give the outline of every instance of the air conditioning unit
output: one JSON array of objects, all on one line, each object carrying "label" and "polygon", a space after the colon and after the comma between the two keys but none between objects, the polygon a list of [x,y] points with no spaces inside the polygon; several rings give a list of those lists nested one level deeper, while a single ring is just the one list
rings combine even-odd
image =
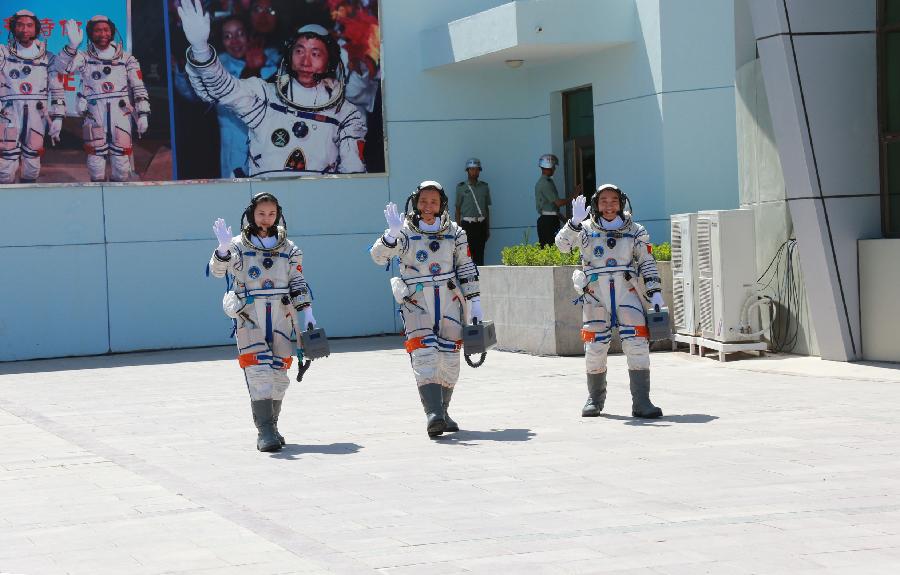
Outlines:
[{"label": "air conditioning unit", "polygon": [[697,216],[697,263],[698,275],[697,288],[699,320],[702,337],[720,342],[745,342],[749,339],[741,333],[741,315],[744,304],[756,291],[756,256],[754,211],[747,209],[700,211]]},{"label": "air conditioning unit", "polygon": [[673,277],[673,324],[676,333],[694,336],[700,335],[699,318],[696,312],[698,299],[697,294],[697,213],[687,213],[685,214],[675,214],[671,216],[671,262]]}]

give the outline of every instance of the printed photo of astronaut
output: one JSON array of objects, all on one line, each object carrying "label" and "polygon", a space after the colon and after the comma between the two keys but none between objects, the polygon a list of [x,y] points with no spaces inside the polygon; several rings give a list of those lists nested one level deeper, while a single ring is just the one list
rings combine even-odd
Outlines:
[{"label": "printed photo of astronaut", "polygon": [[175,168],[177,179],[202,179],[248,177],[265,178],[328,175],[354,175],[385,172],[384,137],[381,97],[380,38],[377,0],[168,0],[173,97]]},{"label": "printed photo of astronaut", "polygon": [[[7,36],[0,53],[0,184],[23,183],[125,182],[172,179],[173,163],[168,116],[168,93],[165,56],[164,5],[158,0],[81,0],[78,4],[59,0],[28,0],[27,5],[1,16]],[[158,26],[140,27],[132,32],[130,23],[135,17],[157,22]]]}]

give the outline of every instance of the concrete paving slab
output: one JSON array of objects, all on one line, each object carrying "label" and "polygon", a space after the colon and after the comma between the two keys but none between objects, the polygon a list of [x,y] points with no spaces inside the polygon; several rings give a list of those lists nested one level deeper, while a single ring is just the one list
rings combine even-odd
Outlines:
[{"label": "concrete paving slab", "polygon": [[451,411],[463,430],[432,441],[425,436],[423,414],[399,337],[335,340],[333,356],[316,362],[303,381],[290,388],[279,425],[289,444],[277,454],[257,453],[246,388],[230,347],[0,364],[0,573],[258,574],[629,573],[806,573],[896,573],[900,555],[900,434],[892,409],[900,403],[900,368],[892,364],[840,363],[790,356],[744,357],[723,363],[682,353],[652,354],[653,399],[668,415],[657,421],[632,420],[624,356],[610,357],[610,391],[603,417],[580,418],[585,392],[583,359],[493,352],[478,371],[464,366]]}]

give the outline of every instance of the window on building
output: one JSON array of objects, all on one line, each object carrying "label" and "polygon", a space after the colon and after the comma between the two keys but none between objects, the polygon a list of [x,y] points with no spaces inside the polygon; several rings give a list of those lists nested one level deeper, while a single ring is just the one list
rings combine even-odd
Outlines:
[{"label": "window on building", "polygon": [[882,218],[883,234],[887,237],[900,237],[900,0],[878,0],[877,36],[878,48],[879,126],[881,169]]}]

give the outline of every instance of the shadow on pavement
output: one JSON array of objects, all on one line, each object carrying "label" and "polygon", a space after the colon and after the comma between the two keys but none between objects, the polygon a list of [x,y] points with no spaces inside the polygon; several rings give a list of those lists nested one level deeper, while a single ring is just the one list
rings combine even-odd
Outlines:
[{"label": "shadow on pavement", "polygon": [[641,426],[655,426],[662,427],[672,423],[687,424],[702,424],[711,422],[719,418],[717,416],[702,414],[690,414],[670,415],[655,419],[641,419],[628,416],[603,413],[599,417],[612,420],[624,421],[626,425]]},{"label": "shadow on pavement", "polygon": [[536,434],[529,429],[520,429],[512,428],[510,429],[493,429],[489,431],[467,430],[462,430],[458,432],[453,432],[434,438],[434,440],[442,443],[462,445],[475,445],[468,442],[489,441],[498,441],[511,442],[528,441],[533,438]]},{"label": "shadow on pavement", "polygon": [[333,443],[324,445],[311,445],[287,444],[278,452],[272,453],[269,457],[280,459],[293,460],[304,454],[315,454],[340,455],[357,453],[363,447],[354,443]]}]

